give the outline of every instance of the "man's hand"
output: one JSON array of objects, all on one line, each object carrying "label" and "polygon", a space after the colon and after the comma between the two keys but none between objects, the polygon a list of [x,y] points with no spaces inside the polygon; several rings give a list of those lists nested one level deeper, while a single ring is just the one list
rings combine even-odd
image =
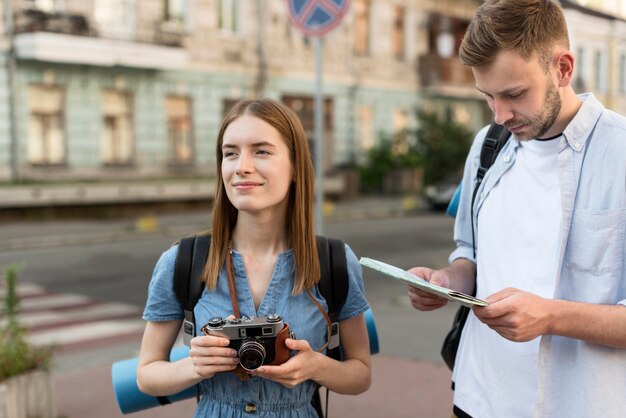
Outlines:
[{"label": "man's hand", "polygon": [[[413,307],[421,311],[429,311],[441,308],[447,304],[448,300],[444,298],[413,287],[409,285],[408,288],[408,295]],[[409,270],[409,272],[423,278],[429,282],[444,287],[449,288],[450,280],[445,270],[434,270],[424,267],[416,267]]]},{"label": "man's hand", "polygon": [[549,301],[534,294],[513,288],[507,288],[489,296],[486,300],[490,305],[483,307],[476,307],[472,308],[477,318],[506,339],[517,342],[526,342],[548,333],[549,325]]}]

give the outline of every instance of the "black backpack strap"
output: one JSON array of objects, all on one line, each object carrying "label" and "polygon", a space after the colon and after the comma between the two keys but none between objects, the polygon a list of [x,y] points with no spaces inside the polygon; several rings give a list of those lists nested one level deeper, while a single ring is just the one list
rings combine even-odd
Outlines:
[{"label": "black backpack strap", "polygon": [[500,151],[504,146],[508,140],[511,134],[503,125],[492,123],[489,129],[482,145],[480,157],[480,165],[477,174],[477,181],[479,185],[488,169],[493,165]]},{"label": "black backpack strap", "polygon": [[478,167],[471,203],[471,213],[472,237],[474,256],[476,258],[476,250],[474,226],[474,203],[479,188],[485,175],[489,169],[494,163],[499,153],[508,140],[511,134],[503,125],[492,123],[487,133],[481,148],[479,169]]},{"label": "black backpack strap", "polygon": [[[327,355],[334,359],[341,360],[342,355],[339,338],[339,330],[338,319],[339,313],[346,300],[349,286],[345,248],[343,241],[336,239],[318,236],[316,238],[318,253],[320,264],[320,281],[318,284],[318,288],[322,296],[326,300],[328,307],[328,315],[331,321],[331,339],[327,351]],[[329,391],[326,387],[325,405],[326,415],[322,404],[321,397],[319,388],[315,392],[311,402],[320,418],[327,416],[328,406]]]},{"label": "black backpack strap", "polygon": [[339,313],[345,302],[348,290],[348,278],[345,248],[344,244],[341,240],[319,236],[316,237],[320,264],[320,281],[318,285],[319,291],[326,301],[328,306],[328,314],[331,321],[331,338],[327,352],[330,357],[337,359],[341,359],[338,322]]},{"label": "black backpack strap", "polygon": [[175,266],[173,283],[175,292],[180,303],[184,311],[183,334],[183,338],[185,345],[190,346],[190,341],[196,334],[195,325],[194,308],[204,289],[204,283],[198,280],[204,268],[208,254],[210,243],[210,236],[204,235],[184,238],[180,240]]}]

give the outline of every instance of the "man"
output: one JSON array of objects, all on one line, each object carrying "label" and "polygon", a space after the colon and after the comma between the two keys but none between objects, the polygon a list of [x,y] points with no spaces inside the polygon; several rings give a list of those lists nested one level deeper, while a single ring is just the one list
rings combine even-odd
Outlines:
[{"label": "man", "polygon": [[[592,94],[575,95],[571,85],[575,61],[569,47],[566,23],[560,6],[556,0],[487,0],[478,8],[460,47],[461,61],[472,68],[477,89],[483,93],[498,123],[503,125],[513,134],[484,178],[475,198],[473,216],[470,208],[480,152],[487,128],[479,132],[466,162],[461,199],[454,232],[457,248],[450,256],[450,266],[438,271],[418,266],[411,271],[434,283],[486,299],[488,306],[473,308],[464,328],[452,377],[455,384],[454,412],[457,417],[623,417],[626,410],[626,279],[625,275],[626,197],[626,118],[604,108]],[[443,307],[447,300],[410,288],[409,297],[415,309],[427,311]]]}]

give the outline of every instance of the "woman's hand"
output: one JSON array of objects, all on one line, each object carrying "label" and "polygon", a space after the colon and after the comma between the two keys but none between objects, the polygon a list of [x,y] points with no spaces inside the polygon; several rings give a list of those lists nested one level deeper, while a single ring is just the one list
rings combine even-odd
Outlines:
[{"label": "woman's hand", "polygon": [[209,335],[195,337],[191,341],[190,356],[192,360],[195,373],[204,379],[213,377],[216,373],[230,371],[234,370],[239,362],[237,355],[237,351],[231,348],[227,347],[230,342],[227,338]]},{"label": "woman's hand", "polygon": [[289,338],[285,340],[286,346],[291,350],[296,351],[296,354],[290,358],[287,362],[277,366],[265,365],[250,373],[270,380],[281,384],[288,388],[292,388],[305,381],[311,379],[315,380],[314,374],[319,369],[318,365],[319,359],[324,359],[328,357],[315,351],[314,351],[306,340],[297,340]]}]

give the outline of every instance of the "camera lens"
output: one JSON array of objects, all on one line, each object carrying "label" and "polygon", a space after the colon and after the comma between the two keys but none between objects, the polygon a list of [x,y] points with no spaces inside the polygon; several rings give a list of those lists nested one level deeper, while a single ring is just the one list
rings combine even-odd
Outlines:
[{"label": "camera lens", "polygon": [[240,347],[238,353],[239,360],[242,367],[243,368],[248,371],[252,371],[258,368],[262,365],[265,358],[266,352],[264,346],[260,343],[254,340],[250,340],[244,342]]}]

